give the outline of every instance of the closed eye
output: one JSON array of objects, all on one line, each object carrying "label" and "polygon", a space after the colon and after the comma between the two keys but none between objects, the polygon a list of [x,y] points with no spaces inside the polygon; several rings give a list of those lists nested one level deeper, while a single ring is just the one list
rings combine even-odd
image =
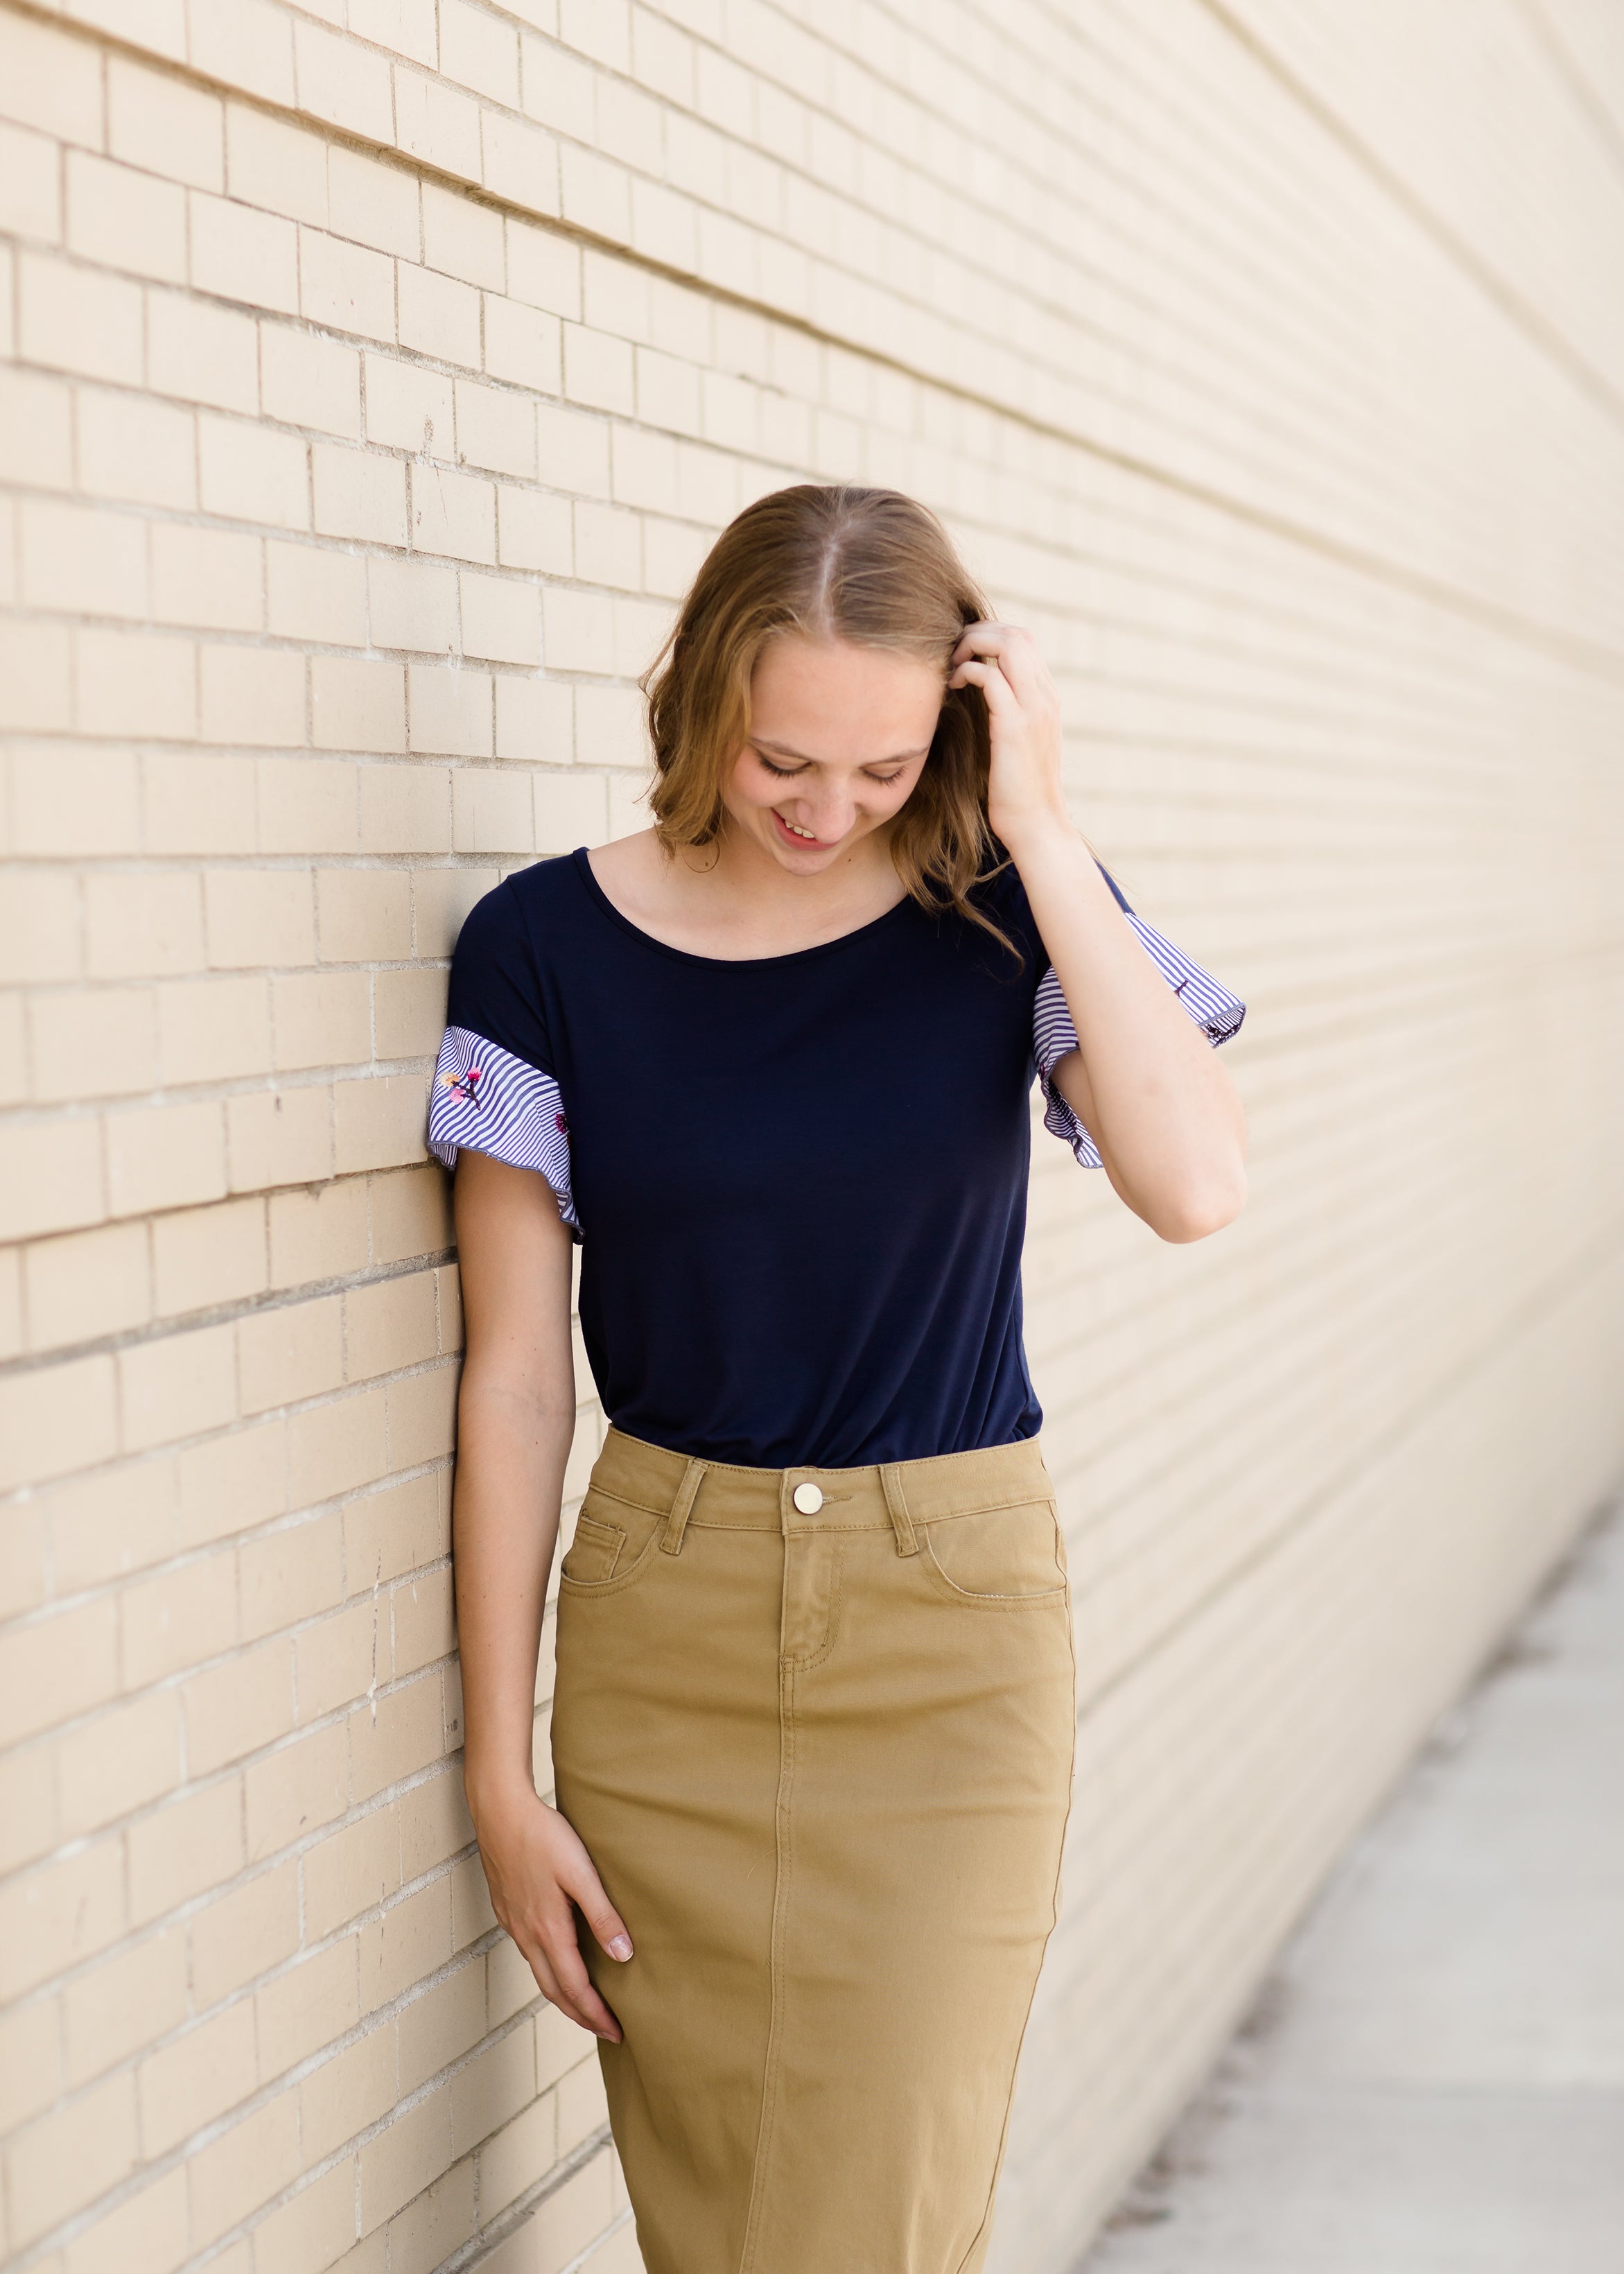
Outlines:
[{"label": "closed eye", "polygon": [[[795,778],[808,770],[804,764],[789,765],[779,764],[757,748],[756,754],[762,767],[771,774],[782,779]],[[888,772],[879,773],[868,769],[863,770],[868,779],[879,786],[888,786],[899,778],[904,768],[898,766]]]}]

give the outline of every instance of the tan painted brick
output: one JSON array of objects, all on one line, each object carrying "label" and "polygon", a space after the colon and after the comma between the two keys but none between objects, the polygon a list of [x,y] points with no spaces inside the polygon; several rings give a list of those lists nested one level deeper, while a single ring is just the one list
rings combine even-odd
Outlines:
[{"label": "tan painted brick", "polygon": [[476,2233],[474,2158],[464,2157],[391,2220],[385,2230],[391,2264],[400,2274],[429,2274]]},{"label": "tan painted brick", "polygon": [[448,2090],[442,2086],[401,2114],[360,2150],[360,2224],[364,2234],[388,2218],[446,2170],[453,2159]]},{"label": "tan painted brick", "polygon": [[385,1908],[380,1919],[365,1922],[360,1929],[362,2011],[372,2012],[399,1996],[412,1984],[448,1962],[452,1955],[450,1884],[442,1876]]},{"label": "tan painted brick", "polygon": [[413,262],[419,259],[422,248],[419,184],[414,173],[362,153],[334,145],[328,154],[329,225],[336,235]]},{"label": "tan painted brick", "polygon": [[8,2143],[5,2156],[10,2240],[19,2247],[27,2245],[124,2178],[134,2168],[139,2155],[134,2096],[130,2077],[122,2074],[92,2088]]},{"label": "tan painted brick", "polygon": [[365,564],[371,630],[373,642],[384,647],[432,653],[450,653],[457,645],[457,583],[455,572],[444,565],[415,559],[373,558]]},{"label": "tan painted brick", "polygon": [[454,450],[453,381],[442,374],[371,352],[365,357],[366,429],[369,441],[412,452],[449,457]]},{"label": "tan painted brick", "polygon": [[505,289],[506,273],[504,226],[501,213],[439,184],[425,182],[422,193],[423,257],[427,267],[500,292]]},{"label": "tan painted brick", "polygon": [[287,528],[304,528],[310,525],[309,447],[298,437],[205,413],[199,419],[199,442],[201,502],[206,512]]},{"label": "tan painted brick", "polygon": [[256,768],[259,801],[259,848],[267,855],[290,855],[304,859],[319,853],[350,854],[355,850],[357,830],[357,779],[355,768],[324,757],[308,759],[303,756],[261,757]]},{"label": "tan painted brick", "polygon": [[149,290],[147,296],[147,371],[148,385],[160,394],[229,411],[253,414],[259,404],[257,324],[250,313],[198,300],[185,293]]},{"label": "tan painted brick", "polygon": [[124,2274],[133,2267],[169,2269],[180,2265],[187,2252],[186,2181],[184,2169],[173,2169],[147,2184],[74,2235],[61,2260],[65,2274]]},{"label": "tan painted brick", "polygon": [[191,740],[197,732],[196,652],[191,643],[151,632],[124,633],[85,627],[76,638],[75,710],[79,729],[91,735]]},{"label": "tan painted brick", "polygon": [[435,1054],[444,1028],[445,987],[439,971],[414,969],[378,973],[374,984],[375,1019],[378,1052],[383,1060]]},{"label": "tan painted brick", "polygon": [[283,2092],[207,2146],[192,2151],[187,2161],[191,2240],[195,2248],[215,2240],[292,2182],[298,2167],[297,2108],[293,2094]]},{"label": "tan painted brick", "polygon": [[252,2092],[259,2074],[255,2051],[255,2010],[253,2002],[243,1999],[197,2025],[138,2067],[143,2143],[151,2154],[173,2146],[217,2114],[237,2105]]},{"label": "tan painted brick", "polygon": [[400,665],[317,656],[311,662],[312,738],[317,749],[384,753],[403,750],[406,742],[404,670]]},{"label": "tan painted brick", "polygon": [[362,852],[388,854],[406,852],[446,853],[450,849],[450,778],[447,768],[414,764],[410,766],[370,767],[363,771],[360,782],[360,844]]},{"label": "tan painted brick", "polygon": [[341,1299],[335,1297],[311,1302],[280,1306],[240,1321],[237,1330],[243,1411],[252,1413],[307,1398],[334,1387],[342,1379]]},{"label": "tan painted brick", "polygon": [[157,1309],[162,1316],[207,1308],[263,1291],[267,1281],[265,1203],[256,1196],[206,1208],[182,1210],[158,1217],[152,1227],[153,1285]]},{"label": "tan painted brick", "polygon": [[302,312],[311,320],[370,340],[393,341],[396,329],[395,268],[387,254],[306,227],[300,230],[299,263]]},{"label": "tan painted brick", "polygon": [[112,1361],[103,1357],[92,1357],[7,1376],[0,1384],[0,1488],[9,1489],[53,1478],[109,1457],[117,1447],[117,1417]]},{"label": "tan painted brick", "polygon": [[477,290],[462,281],[402,262],[397,268],[397,330],[401,345],[470,371],[480,368],[480,297]]},{"label": "tan painted brick", "polygon": [[556,2101],[549,2093],[524,2111],[482,2147],[479,2160],[482,2216],[488,2220],[518,2196],[556,2162]]},{"label": "tan painted brick", "polygon": [[357,1800],[366,1800],[442,1757],[445,1748],[441,1682],[437,1669],[424,1674],[357,1708],[350,1719],[352,1785]]},{"label": "tan painted brick", "polygon": [[211,975],[198,980],[165,980],[157,984],[160,1057],[165,1084],[175,1085],[263,1073],[269,1066],[268,991],[263,975]]},{"label": "tan painted brick", "polygon": [[[229,1552],[216,1552],[182,1564],[153,1577],[134,1582],[124,1591],[119,1602],[123,1666],[126,1685],[137,1688],[177,1670],[220,1657],[237,1640],[239,1630],[236,1559]],[[177,1343],[201,1341],[204,1337],[183,1337]]]},{"label": "tan painted brick", "polygon": [[359,356],[356,350],[319,335],[267,321],[260,328],[261,391],[266,415],[288,424],[354,440],[360,433]]},{"label": "tan painted brick", "polygon": [[24,501],[19,520],[22,555],[21,598],[28,606],[124,617],[145,617],[148,603],[146,533],[143,523],[131,516],[56,501]]},{"label": "tan painted brick", "polygon": [[217,96],[182,84],[171,76],[121,56],[109,55],[107,68],[108,147],[114,157],[201,189],[219,191],[223,184],[223,106]]},{"label": "tan painted brick", "polygon": [[[471,1860],[484,1882],[477,1857],[468,1857],[475,1838],[463,1792],[460,1763],[454,1760],[408,1788],[400,1799],[402,1867],[407,1879],[423,1876],[461,1856],[464,1863]],[[457,1889],[460,1863],[453,1873],[454,1947],[464,1947],[467,1939],[461,1931]]]},{"label": "tan painted brick", "polygon": [[175,1522],[176,1475],[173,1464],[165,1457],[125,1464],[72,1479],[55,1490],[37,1495],[34,1503],[49,1526],[55,1580],[59,1593],[71,1593],[124,1573],[146,1568],[174,1553],[178,1543]]},{"label": "tan painted brick", "polygon": [[345,1731],[340,1724],[299,1737],[248,1767],[244,1774],[249,1861],[257,1861],[342,1816],[348,1803],[348,1752]]},{"label": "tan painted brick", "polygon": [[391,1594],[395,1641],[395,1672],[397,1678],[447,1657],[455,1646],[455,1623],[449,1569],[424,1574],[402,1583]]},{"label": "tan painted brick", "polygon": [[291,1653],[285,1641],[276,1640],[249,1650],[187,1682],[181,1694],[185,1713],[187,1769],[194,1776],[209,1774],[286,1736],[294,1726]]},{"label": "tan painted brick", "polygon": [[460,459],[484,469],[533,478],[537,464],[534,404],[523,395],[508,388],[489,387],[460,379],[455,383],[457,452]]},{"label": "tan painted brick", "polygon": [[275,980],[271,986],[274,1064],[280,1070],[350,1065],[368,1060],[372,1051],[370,990],[365,973],[310,973]]},{"label": "tan painted brick", "polygon": [[362,645],[366,639],[365,566],[358,557],[333,550],[272,540],[266,550],[267,629],[281,636],[336,645]]},{"label": "tan painted brick", "polygon": [[346,1367],[348,1379],[357,1382],[414,1365],[434,1356],[436,1349],[436,1292],[432,1273],[413,1272],[350,1290],[344,1298]]},{"label": "tan painted brick", "polygon": [[375,1480],[387,1470],[387,1404],[380,1391],[366,1390],[293,1416],[288,1427],[290,1487],[295,1505],[305,1505]]},{"label": "tan painted brick", "polygon": [[233,1339],[230,1329],[222,1327],[163,1337],[121,1351],[117,1359],[122,1443],[126,1449],[139,1449],[222,1426],[235,1419],[237,1408]]},{"label": "tan painted brick", "polygon": [[384,544],[404,545],[408,525],[405,470],[398,461],[372,453],[318,442],[312,447],[313,525],[320,533]]},{"label": "tan painted brick", "polygon": [[33,1096],[39,1102],[60,1102],[89,1094],[113,1096],[147,1090],[154,1085],[157,1067],[154,1000],[149,988],[55,989],[28,1004],[28,1055],[34,1070]]},{"label": "tan painted brick", "polygon": [[255,781],[251,764],[212,752],[205,755],[158,751],[146,754],[142,759],[143,826],[146,848],[150,854],[237,854],[256,850]]},{"label": "tan painted brick", "polygon": [[449,1536],[432,1477],[417,1477],[387,1487],[350,1505],[344,1512],[346,1562],[351,1587],[380,1585],[433,1562],[449,1553]]},{"label": "tan painted brick", "polygon": [[226,1147],[230,1166],[229,1186],[234,1192],[250,1192],[274,1186],[323,1181],[332,1171],[331,1103],[326,1087],[285,1088],[228,1098],[225,1108]]},{"label": "tan painted brick", "polygon": [[454,1947],[462,1950],[493,1931],[496,1924],[485,1876],[477,1855],[464,1856],[454,1864],[450,1876],[453,1895]]},{"label": "tan painted brick", "polygon": [[[244,1543],[240,1552],[244,1634],[249,1638],[275,1632],[329,1608],[342,1597],[342,1526],[335,1513],[275,1529]],[[311,1717],[299,1683],[299,1719],[307,1721]]]},{"label": "tan painted brick", "polygon": [[394,131],[389,66],[382,57],[302,18],[294,24],[295,64],[299,109],[316,117],[373,141],[389,142]]},{"label": "tan painted brick", "polygon": [[300,307],[299,245],[296,224],[279,214],[265,213],[233,200],[193,191],[190,199],[191,278],[196,288],[222,298],[284,314],[298,313]]},{"label": "tan painted brick", "polygon": [[543,591],[544,650],[549,668],[606,675],[613,674],[615,664],[613,628],[601,599],[590,593],[551,585]]},{"label": "tan painted brick", "polygon": [[181,1547],[202,1546],[283,1512],[288,1504],[283,1470],[283,1435],[281,1423],[244,1424],[230,1434],[182,1451],[175,1463],[177,1504],[177,1541]]},{"label": "tan painted brick", "polygon": [[400,1838],[395,1810],[387,1806],[367,1812],[308,1849],[302,1859],[304,1910],[311,1935],[325,1936],[392,1898],[401,1887]]},{"label": "tan painted brick", "polygon": [[5,871],[4,892],[0,892],[0,955],[5,970],[19,985],[77,977],[80,968],[79,895],[75,877],[63,871],[13,867]]},{"label": "tan painted brick", "polygon": [[111,1698],[117,1690],[117,1606],[102,1600],[11,1629],[0,1637],[0,1666],[5,1674],[0,1694],[4,1700],[5,1738],[9,1744],[56,1726]]},{"label": "tan painted brick", "polygon": [[131,393],[82,387],[77,397],[77,434],[80,486],[97,497],[191,509],[196,505],[196,463],[194,418],[190,410]]},{"label": "tan painted brick", "polygon": [[257,1992],[254,2000],[261,2067],[264,2076],[275,2077],[356,2025],[359,2018],[356,1944],[351,1938],[328,1946],[275,1977]]},{"label": "tan painted brick", "polygon": [[208,872],[203,879],[208,964],[222,970],[309,963],[314,955],[313,898],[309,873],[302,870],[252,870],[237,867]]},{"label": "tan painted brick", "polygon": [[381,869],[342,869],[319,870],[316,878],[319,936],[322,957],[327,960],[370,960],[380,958],[403,959],[410,954],[410,881],[403,871]]},{"label": "tan painted brick", "polygon": [[498,870],[492,864],[473,870],[417,870],[412,878],[415,945],[418,954],[449,957],[467,912],[498,880]]},{"label": "tan painted brick", "polygon": [[73,395],[65,380],[12,368],[0,371],[0,479],[36,489],[69,489],[73,484]]},{"label": "tan painted brick", "polygon": [[558,320],[519,303],[488,292],[485,297],[485,368],[490,375],[545,395],[558,393],[561,387],[561,328]]},{"label": "tan painted brick", "polygon": [[464,654],[518,665],[538,666],[541,660],[541,614],[538,589],[527,579],[481,576],[464,569],[461,576],[462,644]]},{"label": "tan painted brick", "polygon": [[68,628],[36,622],[0,625],[0,724],[11,730],[53,731],[64,729],[71,723],[71,641]]},{"label": "tan painted brick", "polygon": [[567,2154],[609,2120],[599,2064],[595,2060],[579,2064],[560,2080],[557,2088],[560,2154]]},{"label": "tan painted brick", "polygon": [[151,1316],[153,1298],[147,1230],[144,1224],[119,1224],[35,1243],[25,1251],[22,1258],[30,1346],[43,1351],[143,1324]]},{"label": "tan painted brick", "polygon": [[387,2114],[396,2099],[395,2036],[393,2025],[386,2022],[322,2064],[304,2078],[298,2088],[301,2134],[307,2160],[323,2157]]},{"label": "tan painted brick", "polygon": [[187,2010],[186,1939],[183,1931],[172,1930],[146,1938],[68,1983],[63,1994],[62,2017],[66,2081],[74,2087],[105,2072],[109,2067],[180,2025]]},{"label": "tan painted brick", "polygon": [[[274,1196],[269,1204],[270,1272],[274,1286],[289,1287],[363,1269],[368,1259],[367,1194],[363,1178],[345,1178],[307,1191],[283,1192]],[[350,984],[348,975],[320,984]]]},{"label": "tan painted brick", "polygon": [[137,1821],[124,1835],[129,1860],[131,1915],[137,1925],[156,1919],[190,1898],[222,1884],[239,1870],[244,1860],[242,1788],[238,1781],[229,1779],[183,1796]]},{"label": "tan painted brick", "polygon": [[327,219],[327,147],[320,135],[247,104],[232,102],[226,106],[226,163],[229,194],[247,205],[293,220],[325,226]]},{"label": "tan painted brick", "polygon": [[174,283],[186,275],[186,193],[177,184],[81,150],[71,149],[65,154],[67,242],[71,251],[94,262],[131,274]]},{"label": "tan painted brick", "polygon": [[291,1955],[299,1945],[298,1864],[292,1861],[252,1878],[191,1915],[188,1928],[193,1992],[199,2007],[205,2009]]},{"label": "tan painted brick", "polygon": [[80,1849],[64,1861],[45,1864],[0,1884],[0,1991],[8,2001],[107,1948],[125,1929],[124,1857],[117,1840],[104,1840]]},{"label": "tan painted brick", "polygon": [[556,576],[573,574],[573,521],[568,501],[550,495],[502,486],[499,490],[499,557],[503,567],[537,569]]},{"label": "tan painted brick", "polygon": [[107,1130],[109,1192],[113,1213],[123,1216],[223,1197],[225,1189],[221,1110],[214,1104],[199,1103],[156,1107],[149,1106],[109,1117]]},{"label": "tan painted brick", "polygon": [[38,19],[19,16],[6,19],[0,83],[4,87],[4,114],[71,140],[101,147],[103,132],[103,100],[101,57],[92,43],[68,35]]},{"label": "tan painted brick", "polygon": [[575,756],[576,697],[587,690],[574,689],[569,683],[506,673],[498,678],[496,689],[496,754],[500,758],[568,767]]},{"label": "tan painted brick", "polygon": [[287,15],[270,0],[187,0],[192,66],[229,87],[241,88],[270,102],[290,108],[294,98],[290,26]]},{"label": "tan painted brick", "polygon": [[[446,670],[413,664],[408,672],[409,741],[413,753],[447,754],[468,757],[490,757],[493,742],[492,687],[489,674],[460,666]],[[462,775],[453,775],[453,844],[466,850],[456,835],[456,816],[462,794]]]},{"label": "tan painted brick", "polygon": [[434,0],[350,0],[348,13],[349,28],[357,36],[423,64],[432,72],[438,58],[437,12]]},{"label": "tan painted brick", "polygon": [[257,2262],[274,2266],[282,2274],[321,2274],[333,2266],[356,2236],[357,2173],[353,2162],[343,2162],[305,2186],[253,2230]]},{"label": "tan painted brick", "polygon": [[162,622],[209,629],[256,631],[263,621],[262,549],[259,537],[249,533],[180,524],[158,523],[151,531],[151,597],[153,614]]},{"label": "tan painted brick", "polygon": [[56,2100],[62,2090],[61,2022],[56,1999],[44,1996],[0,2015],[0,2121],[8,2135]]},{"label": "tan painted brick", "polygon": [[65,1735],[57,1749],[57,1767],[61,1828],[66,1837],[76,1837],[100,1829],[177,1788],[182,1770],[178,1703],[171,1692],[162,1692],[105,1712],[92,1724]]},{"label": "tan painted brick", "polygon": [[478,104],[470,96],[420,72],[396,66],[395,76],[395,139],[402,152],[455,177],[477,184],[482,177]]}]

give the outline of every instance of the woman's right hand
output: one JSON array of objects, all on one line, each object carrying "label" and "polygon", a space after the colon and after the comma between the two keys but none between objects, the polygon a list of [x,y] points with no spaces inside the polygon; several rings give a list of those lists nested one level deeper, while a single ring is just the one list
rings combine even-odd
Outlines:
[{"label": "woman's right hand", "polygon": [[496,1917],[528,1962],[544,1996],[582,2027],[614,2044],[622,2041],[620,2026],[590,1980],[580,1949],[573,1906],[578,1907],[601,1948],[618,1962],[630,1960],[634,1950],[626,1926],[610,1902],[583,1842],[564,1818],[531,1792],[515,1794],[477,1811],[476,1825],[483,1864]]}]

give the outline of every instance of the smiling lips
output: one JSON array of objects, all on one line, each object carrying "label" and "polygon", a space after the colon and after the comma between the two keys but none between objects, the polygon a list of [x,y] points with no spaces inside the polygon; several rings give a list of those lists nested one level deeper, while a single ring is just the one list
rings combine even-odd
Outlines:
[{"label": "smiling lips", "polygon": [[777,808],[770,809],[786,841],[793,845],[812,847],[823,847],[824,841],[787,822]]}]

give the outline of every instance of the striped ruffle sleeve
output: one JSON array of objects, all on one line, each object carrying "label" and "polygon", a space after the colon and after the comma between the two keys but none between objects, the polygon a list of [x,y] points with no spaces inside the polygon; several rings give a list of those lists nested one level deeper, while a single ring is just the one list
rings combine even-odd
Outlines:
[{"label": "striped ruffle sleeve", "polygon": [[[1091,1135],[1052,1081],[1053,1068],[1063,1057],[1079,1047],[1075,1028],[1056,974],[1050,965],[1040,983],[1033,1009],[1034,1056],[1044,1100],[1044,1127],[1069,1144],[1079,1164],[1091,1168],[1101,1167],[1101,1156]],[[1186,1011],[1216,1048],[1240,1031],[1246,1005],[1129,908],[1108,875],[1127,921]]]},{"label": "striped ruffle sleeve", "polygon": [[579,1227],[573,1200],[568,1129],[558,1085],[549,1075],[469,1029],[454,1025],[447,1028],[439,1058],[429,1112],[428,1148],[450,1170],[463,1148],[485,1152],[512,1165],[538,1171],[553,1191],[563,1222],[579,1237]]}]

